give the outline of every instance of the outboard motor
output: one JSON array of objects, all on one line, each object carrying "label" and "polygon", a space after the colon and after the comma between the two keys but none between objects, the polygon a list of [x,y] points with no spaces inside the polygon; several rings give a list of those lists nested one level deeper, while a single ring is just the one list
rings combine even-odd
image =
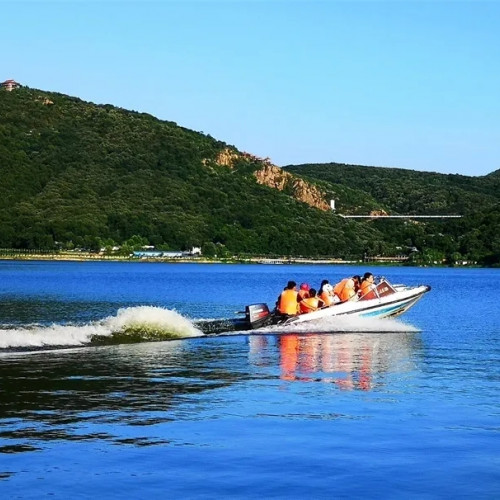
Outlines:
[{"label": "outboard motor", "polygon": [[272,323],[273,317],[266,303],[262,303],[258,304],[247,305],[245,308],[245,319],[248,323],[250,329],[255,329],[263,327],[268,325]]},{"label": "outboard motor", "polygon": [[275,316],[269,310],[266,303],[247,305],[245,311],[241,311],[240,314],[245,314],[245,317],[230,319],[202,320],[196,322],[195,326],[200,330],[207,335],[216,335],[231,331],[241,331],[255,329],[263,327],[272,324]]}]

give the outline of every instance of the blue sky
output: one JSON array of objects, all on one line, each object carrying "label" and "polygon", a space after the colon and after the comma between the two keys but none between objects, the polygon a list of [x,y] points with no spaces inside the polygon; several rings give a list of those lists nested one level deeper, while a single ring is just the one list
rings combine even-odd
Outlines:
[{"label": "blue sky", "polygon": [[0,1],[0,22],[3,44],[0,54],[0,81],[12,78],[22,84],[147,113],[208,134],[248,152],[271,159],[277,165],[336,162],[483,176],[500,167],[500,2],[483,0],[467,1],[380,1],[248,0],[118,1]]}]

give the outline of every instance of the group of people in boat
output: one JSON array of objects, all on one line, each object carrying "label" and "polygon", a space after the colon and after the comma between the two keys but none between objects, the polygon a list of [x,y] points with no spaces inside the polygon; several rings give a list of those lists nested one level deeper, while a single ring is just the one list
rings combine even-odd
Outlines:
[{"label": "group of people in boat", "polygon": [[332,286],[327,279],[322,281],[319,289],[312,288],[306,283],[302,283],[297,291],[296,281],[289,281],[283,291],[278,298],[276,305],[276,309],[280,314],[289,316],[308,313],[326,307],[351,300],[357,300],[360,298],[375,298],[375,291],[374,277],[372,273],[366,272],[362,278],[358,275],[346,278]]}]

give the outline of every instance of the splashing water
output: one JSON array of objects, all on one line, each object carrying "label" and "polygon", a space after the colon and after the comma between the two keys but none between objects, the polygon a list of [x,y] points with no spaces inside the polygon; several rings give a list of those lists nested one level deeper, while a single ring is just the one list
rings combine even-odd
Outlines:
[{"label": "splashing water", "polygon": [[346,317],[324,318],[309,322],[303,323],[273,326],[260,329],[259,332],[266,333],[365,333],[412,333],[420,331],[416,327],[407,324],[400,320],[392,318],[365,318],[357,316],[344,316]]},{"label": "splashing water", "polygon": [[111,316],[99,321],[93,322],[83,325],[66,325],[54,324],[49,326],[29,325],[22,328],[6,329],[0,329],[0,349],[17,348],[36,348],[60,346],[79,346],[89,344],[105,344],[126,343],[203,336],[202,332],[195,327],[192,322],[175,311],[158,307],[146,306],[119,309],[116,316]]},{"label": "splashing water", "polygon": [[[389,333],[418,332],[416,328],[395,319],[379,319],[355,317],[341,317],[318,320],[306,323],[272,326],[250,331],[239,332],[234,330],[228,320],[198,320],[196,324],[175,311],[159,307],[147,306],[118,309],[116,315],[82,325],[54,324],[49,326],[29,325],[20,328],[0,329],[0,349],[15,349],[80,346],[87,345],[102,345],[156,341],[205,336],[211,333],[227,335],[248,334],[316,333],[372,333],[379,332]],[[201,324],[214,323],[216,327],[214,333]]]}]

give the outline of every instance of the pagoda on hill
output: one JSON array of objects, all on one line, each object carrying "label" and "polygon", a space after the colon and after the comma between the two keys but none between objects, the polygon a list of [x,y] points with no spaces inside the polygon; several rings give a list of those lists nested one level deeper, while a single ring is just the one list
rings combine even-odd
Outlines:
[{"label": "pagoda on hill", "polygon": [[1,83],[0,86],[3,90],[4,89],[8,91],[11,91],[20,87],[21,85],[17,82],[14,80],[10,79]]}]

